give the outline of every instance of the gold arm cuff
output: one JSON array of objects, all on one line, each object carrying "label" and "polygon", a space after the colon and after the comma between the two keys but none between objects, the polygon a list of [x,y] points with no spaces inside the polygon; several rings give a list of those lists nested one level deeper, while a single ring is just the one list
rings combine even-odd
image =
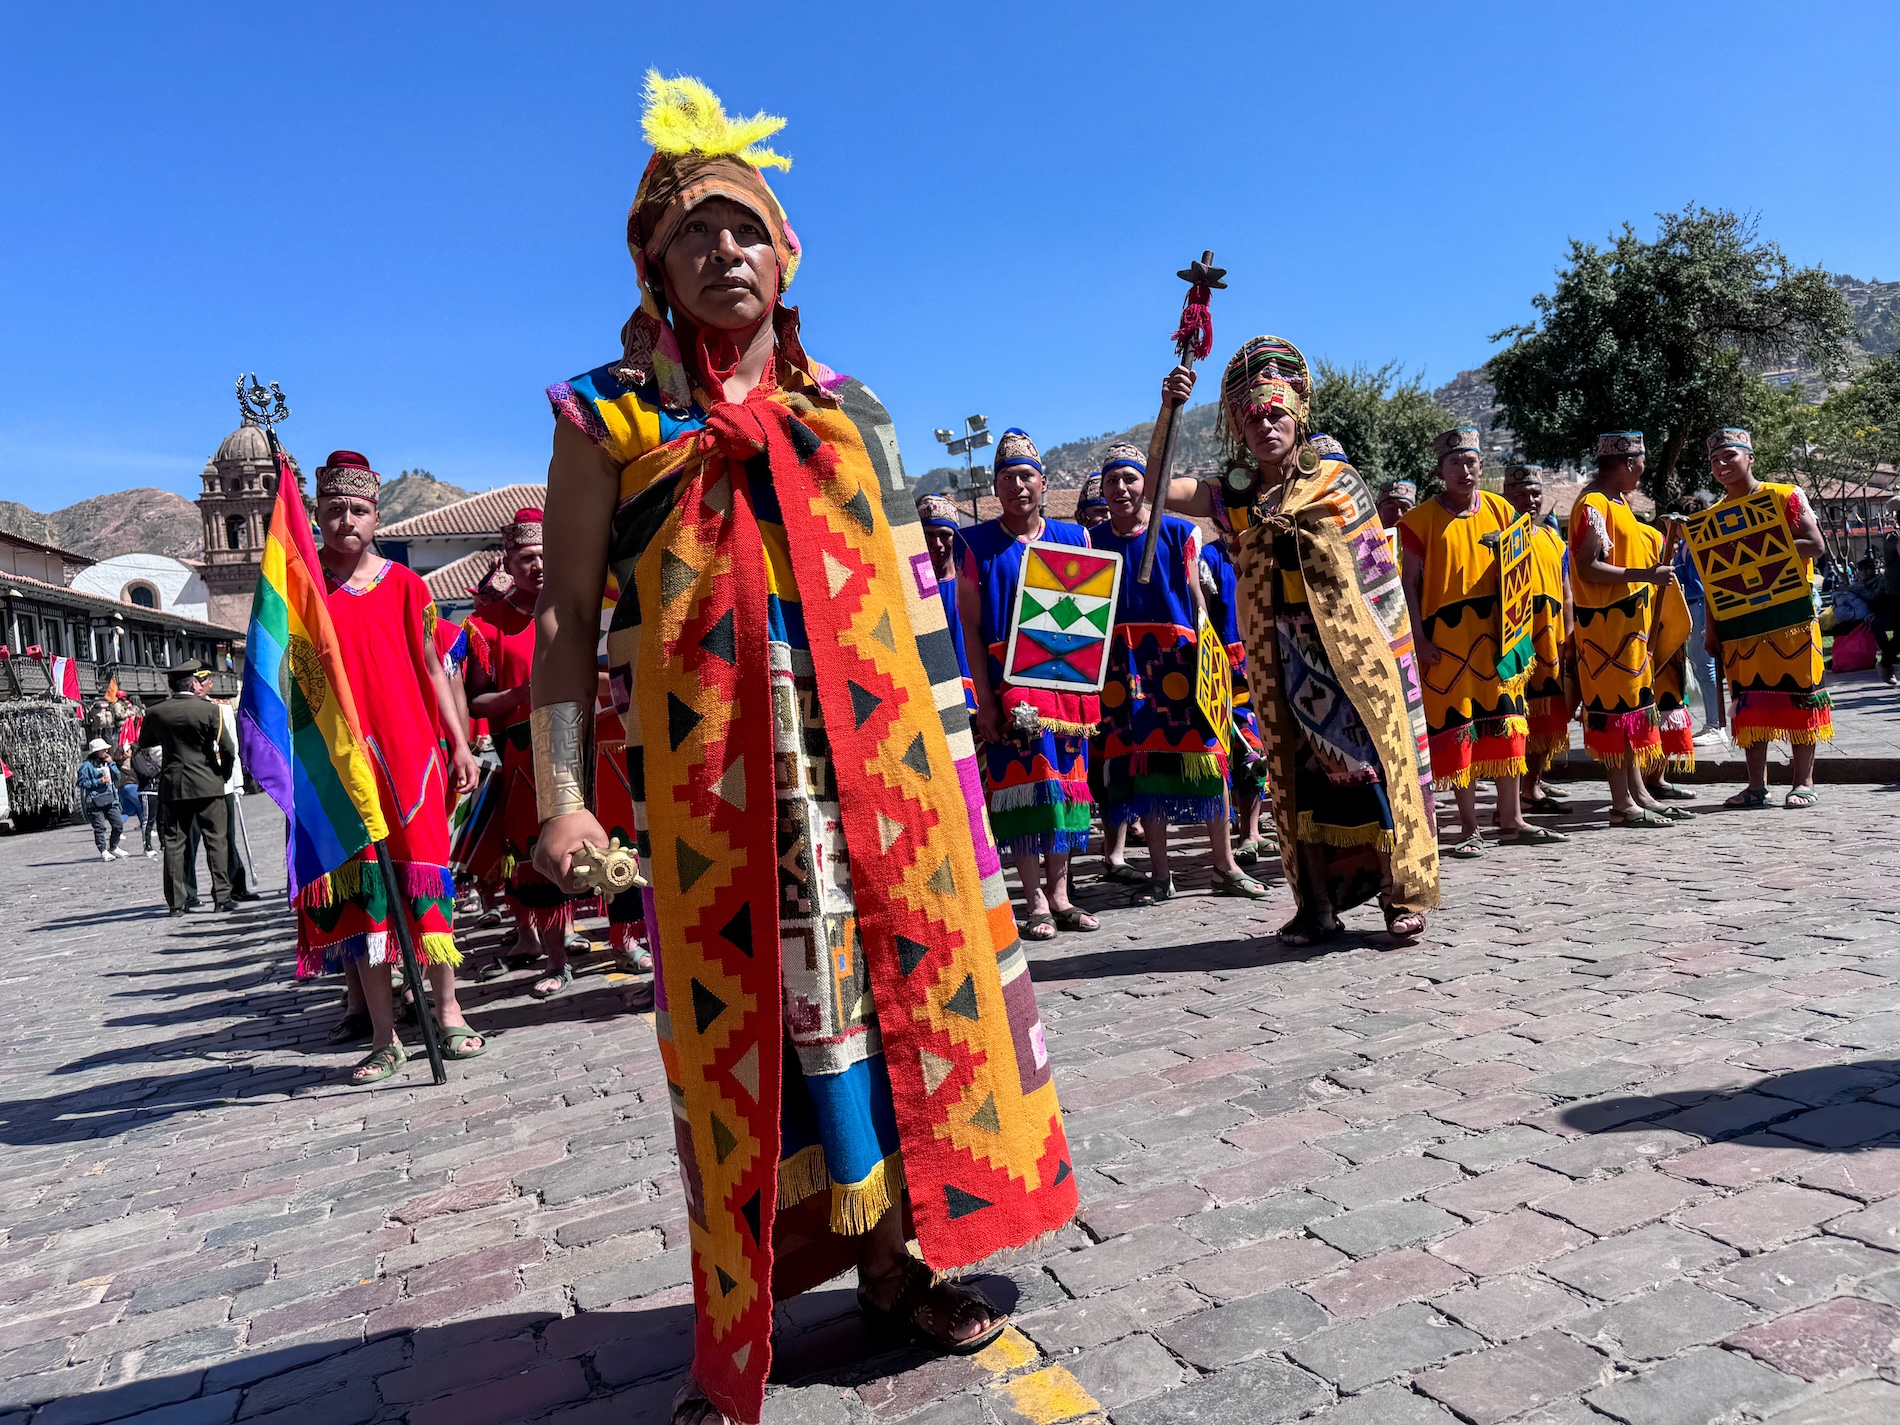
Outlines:
[{"label": "gold arm cuff", "polygon": [[587,789],[591,758],[592,717],[579,701],[568,701],[532,709],[530,721],[538,818],[544,823],[558,816],[588,810]]}]

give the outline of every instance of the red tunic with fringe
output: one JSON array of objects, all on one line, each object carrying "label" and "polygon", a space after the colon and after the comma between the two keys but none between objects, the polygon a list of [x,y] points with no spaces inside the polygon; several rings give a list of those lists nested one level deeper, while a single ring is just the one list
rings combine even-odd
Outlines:
[{"label": "red tunic with fringe", "polygon": [[[572,928],[575,902],[532,866],[532,858],[540,829],[530,728],[530,709],[525,705],[489,723],[501,764],[492,795],[497,799],[485,832],[469,855],[469,870],[483,883],[502,890],[518,924],[537,933]],[[478,662],[497,691],[512,692],[530,685],[536,638],[535,619],[505,599],[481,601],[469,619],[471,659]]]},{"label": "red tunic with fringe", "polygon": [[[422,579],[405,567],[387,561],[369,586],[358,591],[329,579],[327,603],[373,765],[387,833],[386,845],[409,905],[418,955],[430,963],[460,963],[452,932],[453,879],[449,870],[448,765],[439,743],[442,724],[424,648],[434,634],[435,610]],[[298,977],[340,971],[346,962],[392,963],[400,954],[391,930],[389,899],[371,847],[343,867],[300,890],[298,910]]]}]

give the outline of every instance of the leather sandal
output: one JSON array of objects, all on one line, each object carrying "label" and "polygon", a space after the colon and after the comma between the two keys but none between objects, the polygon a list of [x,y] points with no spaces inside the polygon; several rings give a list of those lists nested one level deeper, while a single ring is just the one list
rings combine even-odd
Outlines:
[{"label": "leather sandal", "polygon": [[1316,915],[1302,911],[1275,933],[1282,944],[1296,948],[1322,945],[1340,937],[1344,932],[1344,925],[1335,914],[1327,921],[1323,921]]},{"label": "leather sandal", "polygon": [[[873,1328],[957,1356],[970,1356],[989,1346],[1008,1328],[1008,1317],[974,1289],[955,1282],[938,1280],[926,1265],[909,1257],[897,1270],[901,1274],[898,1291],[889,1308],[877,1305],[860,1285],[856,1296],[860,1311]],[[927,1331],[918,1318],[927,1310],[948,1318],[952,1327],[986,1316],[991,1320],[990,1326],[966,1340]]]}]

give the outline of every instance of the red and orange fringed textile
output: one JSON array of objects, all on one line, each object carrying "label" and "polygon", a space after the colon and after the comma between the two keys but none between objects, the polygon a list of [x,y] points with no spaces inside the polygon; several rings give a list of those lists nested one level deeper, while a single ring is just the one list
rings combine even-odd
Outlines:
[{"label": "red and orange fringed textile", "polygon": [[1731,722],[1732,734],[1737,745],[1743,747],[1779,741],[1797,745],[1814,745],[1834,738],[1831,695],[1825,691],[1794,693],[1756,690],[1736,692]]},{"label": "red and orange fringed textile", "polygon": [[780,903],[800,872],[780,869],[770,655],[771,581],[783,560],[795,576],[839,809],[838,850],[846,857],[901,1145],[906,1207],[925,1263],[952,1270],[1059,1228],[1078,1200],[1031,981],[987,832],[978,845],[966,788],[975,781],[968,721],[921,530],[894,460],[889,418],[858,382],[809,378],[792,313],[780,308],[780,379],[790,390],[758,389],[743,403],[708,401],[705,424],[680,422],[664,440],[649,387],[623,385],[618,362],[553,389],[552,402],[621,464],[621,511],[611,555],[622,594],[608,638],[610,678],[627,707],[625,733],[642,801],[660,984],[655,992],[694,1259],[695,1379],[726,1414],[757,1420],[770,1367],[773,1302],[849,1268],[859,1244],[828,1228],[828,1196],[781,1197],[781,1085],[786,1063]]},{"label": "red and orange fringed textile", "polygon": [[1665,756],[1655,710],[1652,706],[1628,713],[1610,714],[1586,711],[1584,715],[1584,746],[1589,753],[1608,768],[1627,767],[1633,759],[1640,770],[1646,774],[1655,769]]}]

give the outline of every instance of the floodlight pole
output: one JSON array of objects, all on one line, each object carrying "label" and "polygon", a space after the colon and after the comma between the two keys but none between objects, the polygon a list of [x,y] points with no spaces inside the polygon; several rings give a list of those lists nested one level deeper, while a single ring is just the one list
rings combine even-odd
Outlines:
[{"label": "floodlight pole", "polygon": [[988,428],[987,417],[979,414],[966,417],[964,435],[954,437],[951,431],[940,428],[933,433],[950,454],[964,454],[966,461],[966,484],[971,502],[972,522],[980,522],[979,495],[974,479],[973,450],[991,445],[992,435]]}]

